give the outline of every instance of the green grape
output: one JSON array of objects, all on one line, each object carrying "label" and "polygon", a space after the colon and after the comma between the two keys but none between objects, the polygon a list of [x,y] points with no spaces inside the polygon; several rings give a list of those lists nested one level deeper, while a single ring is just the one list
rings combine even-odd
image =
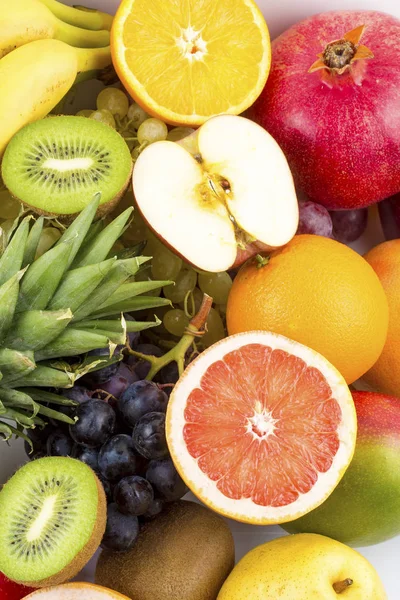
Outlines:
[{"label": "green grape", "polygon": [[103,109],[101,110],[97,110],[92,112],[89,118],[103,123],[106,124],[115,129],[116,127],[115,119],[114,118],[110,111]]},{"label": "green grape", "polygon": [[219,312],[222,317],[225,317],[226,315],[227,309],[227,305],[225,304],[219,304],[215,306],[216,310]]},{"label": "green grape", "polygon": [[133,102],[128,110],[127,116],[129,120],[132,124],[135,129],[138,129],[145,120],[149,118],[149,115],[135,102]]},{"label": "green grape", "polygon": [[114,116],[118,116],[119,118],[123,118],[127,115],[129,107],[129,100],[126,94],[121,90],[117,88],[109,87],[102,90],[97,97],[97,108],[100,110],[105,109],[109,111]]},{"label": "green grape", "polygon": [[[141,282],[153,281],[153,277],[151,275],[150,270],[149,268],[145,268],[143,269],[138,271],[138,273],[134,276],[135,281],[143,281]],[[148,292],[144,292],[142,295],[152,296],[155,297],[159,297],[161,293],[161,288],[157,288],[159,289],[152,290]]]},{"label": "green grape", "polygon": [[195,287],[191,293],[189,294],[186,303],[185,307],[185,300],[179,303],[179,306],[185,310],[186,309],[190,315],[194,316],[198,311],[201,305],[203,298],[203,294],[199,288]]},{"label": "green grape", "polygon": [[193,128],[185,127],[177,127],[172,129],[168,132],[167,139],[167,140],[176,142],[186,137],[195,131]]},{"label": "green grape", "polygon": [[138,141],[140,145],[145,142],[152,143],[164,140],[167,138],[168,130],[167,125],[163,122],[157,119],[153,118],[149,118],[144,121],[140,126],[137,133]]},{"label": "green grape", "polygon": [[164,314],[163,320],[163,324],[165,328],[169,333],[178,337],[181,337],[184,333],[189,324],[189,318],[185,314],[183,310],[177,309],[171,309]]},{"label": "green grape", "polygon": [[182,268],[178,275],[176,279],[175,285],[171,285],[163,287],[164,296],[168,299],[175,304],[177,304],[183,301],[187,293],[192,291],[195,287],[197,282],[197,273],[193,269],[187,268]]},{"label": "green grape", "polygon": [[224,272],[216,273],[212,273],[202,272],[198,277],[200,289],[205,293],[211,296],[216,304],[226,304],[232,284],[232,280],[228,273]]},{"label": "green grape", "polygon": [[94,111],[92,110],[94,109],[83,109],[76,113],[76,116],[80,116],[88,118],[88,116],[89,118]]},{"label": "green grape", "polygon": [[36,251],[35,260],[49,250],[58,240],[62,234],[60,230],[56,228],[52,227],[48,227],[43,229],[40,237],[38,246]]},{"label": "green grape", "polygon": [[152,274],[155,279],[162,279],[175,281],[182,267],[182,260],[166,248],[164,246],[161,251],[159,248],[153,255],[152,264]]},{"label": "green grape", "polygon": [[223,322],[219,313],[215,308],[211,308],[209,315],[207,319],[207,331],[201,339],[202,346],[206,348],[212,345],[226,336],[224,327]]},{"label": "green grape", "polygon": [[19,201],[13,198],[9,192],[5,189],[0,191],[0,218],[5,219],[12,219],[16,218],[19,214],[21,210],[21,205]]}]

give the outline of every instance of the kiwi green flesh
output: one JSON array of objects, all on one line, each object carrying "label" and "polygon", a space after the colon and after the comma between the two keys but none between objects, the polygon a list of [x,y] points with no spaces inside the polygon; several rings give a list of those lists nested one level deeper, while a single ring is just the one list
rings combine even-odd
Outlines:
[{"label": "kiwi green flesh", "polygon": [[122,136],[108,125],[83,117],[71,116],[56,116],[34,122],[21,129],[12,139],[7,148],[2,161],[2,177],[11,194],[32,210],[40,214],[55,216],[74,215],[82,210],[91,200],[96,193],[101,192],[99,217],[105,214],[115,206],[129,183],[132,169],[132,161],[129,149]]},{"label": "kiwi green flesh", "polygon": [[106,502],[103,488],[92,470],[82,462],[69,458],[49,457],[30,462],[20,468],[5,485],[0,493],[0,513],[1,517],[0,540],[0,569],[9,579],[35,587],[39,587],[61,583],[77,574],[95,552],[104,533],[106,517]]}]

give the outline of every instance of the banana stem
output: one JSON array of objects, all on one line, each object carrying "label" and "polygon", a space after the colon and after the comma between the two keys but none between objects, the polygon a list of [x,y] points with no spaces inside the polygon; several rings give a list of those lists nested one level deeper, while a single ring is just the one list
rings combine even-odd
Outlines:
[{"label": "banana stem", "polygon": [[56,38],[72,46],[86,48],[95,48],[107,46],[110,42],[110,34],[108,30],[96,31],[91,31],[70,25],[54,17],[56,24],[57,31]]},{"label": "banana stem", "polygon": [[89,49],[83,48],[76,48],[75,50],[78,60],[77,77],[81,77],[82,72],[104,69],[111,64],[111,56],[110,45],[103,48],[93,48]]},{"label": "banana stem", "polygon": [[54,15],[66,23],[72,25],[86,29],[95,31],[105,29],[110,31],[113,21],[113,17],[107,13],[82,7],[73,7],[67,6],[55,0],[39,0],[52,11]]},{"label": "banana stem", "polygon": [[349,578],[346,578],[345,580],[338,582],[334,583],[332,587],[337,594],[340,594],[345,591],[353,584],[353,580]]},{"label": "banana stem", "polygon": [[186,353],[193,344],[196,337],[203,332],[212,305],[213,299],[205,293],[201,305],[197,314],[191,320],[187,328],[185,333],[175,347],[170,350],[161,357],[157,357],[150,355],[146,355],[135,351],[128,347],[127,351],[132,355],[149,362],[151,367],[146,379],[151,381],[159,371],[173,361],[177,363],[179,376],[181,376],[185,368],[185,357]]}]

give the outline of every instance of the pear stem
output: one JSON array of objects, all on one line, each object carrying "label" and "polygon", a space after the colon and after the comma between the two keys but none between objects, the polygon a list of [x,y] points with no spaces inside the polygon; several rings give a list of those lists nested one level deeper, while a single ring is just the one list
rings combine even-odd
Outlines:
[{"label": "pear stem", "polygon": [[332,587],[337,594],[339,594],[343,592],[349,588],[353,583],[353,579],[347,578],[345,580],[338,582],[334,583]]},{"label": "pear stem", "polygon": [[193,345],[195,338],[203,335],[206,323],[213,301],[211,297],[204,293],[202,303],[196,315],[191,319],[187,328],[181,339],[174,347],[161,357],[156,357],[152,355],[147,355],[134,351],[128,345],[127,349],[128,353],[150,363],[151,367],[146,379],[151,381],[161,369],[174,361],[177,363],[178,367],[179,376],[181,376],[185,367],[185,355],[189,348]]}]

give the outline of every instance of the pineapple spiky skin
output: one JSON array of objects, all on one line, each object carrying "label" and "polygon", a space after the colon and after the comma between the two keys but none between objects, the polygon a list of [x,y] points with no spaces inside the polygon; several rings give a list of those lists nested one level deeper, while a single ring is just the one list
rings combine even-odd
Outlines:
[{"label": "pineapple spiky skin", "polygon": [[[139,331],[159,324],[155,322],[124,321],[123,313],[158,307],[170,302],[162,298],[140,295],[171,283],[167,281],[135,282],[134,275],[149,258],[136,255],[138,249],[125,249],[123,253],[113,252],[116,242],[124,231],[133,209],[129,208],[107,225],[92,224],[99,202],[99,196],[94,198],[50,249],[35,260],[35,256],[43,226],[43,218],[39,218],[31,225],[32,217],[26,217],[7,232],[2,231],[0,263],[0,436],[8,440],[13,435],[24,437],[23,429],[45,424],[46,416],[72,423],[71,419],[56,409],[58,405],[72,405],[71,401],[44,388],[70,388],[79,377],[118,359],[112,355],[117,345],[125,345],[127,332]],[[86,356],[89,351],[109,347],[109,359],[95,356]],[[62,359],[79,356],[80,360],[73,365]]]}]

